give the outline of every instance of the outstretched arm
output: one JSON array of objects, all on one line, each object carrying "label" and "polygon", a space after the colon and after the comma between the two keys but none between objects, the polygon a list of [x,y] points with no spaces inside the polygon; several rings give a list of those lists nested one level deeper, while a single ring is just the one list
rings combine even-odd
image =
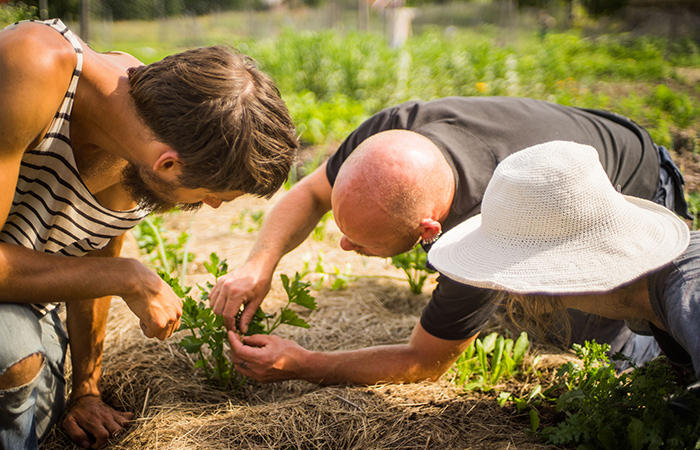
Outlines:
[{"label": "outstretched arm", "polygon": [[418,322],[415,327],[409,342],[405,344],[378,346],[349,351],[327,352],[314,352],[306,350],[294,342],[274,336],[260,335],[245,337],[242,344],[236,334],[228,332],[232,350],[232,359],[240,373],[262,382],[271,382],[292,379],[300,379],[319,384],[374,384],[382,382],[402,383],[437,379],[448,370],[461,354],[476,337],[475,335],[465,340],[453,341],[442,339],[429,335]]},{"label": "outstretched arm", "polygon": [[275,206],[267,216],[252,250],[243,266],[221,278],[211,292],[209,297],[213,311],[217,314],[223,314],[227,328],[231,330],[236,328],[235,318],[241,306],[245,305],[244,312],[238,325],[243,332],[247,331],[248,325],[253,315],[269,291],[274,270],[282,257],[302,243],[323,216],[331,207],[331,186],[326,175],[326,164],[324,163],[312,173],[292,188]]}]

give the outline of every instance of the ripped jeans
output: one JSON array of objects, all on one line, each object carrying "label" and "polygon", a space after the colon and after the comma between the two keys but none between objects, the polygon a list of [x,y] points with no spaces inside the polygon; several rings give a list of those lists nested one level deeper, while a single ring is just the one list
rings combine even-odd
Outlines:
[{"label": "ripped jeans", "polygon": [[13,365],[34,354],[40,353],[44,360],[39,374],[27,384],[7,390],[0,390],[0,450],[20,450],[37,449],[39,444],[61,417],[65,407],[65,382],[64,367],[68,339],[56,309],[43,316],[34,311],[29,305],[9,303],[0,303],[0,375]]}]

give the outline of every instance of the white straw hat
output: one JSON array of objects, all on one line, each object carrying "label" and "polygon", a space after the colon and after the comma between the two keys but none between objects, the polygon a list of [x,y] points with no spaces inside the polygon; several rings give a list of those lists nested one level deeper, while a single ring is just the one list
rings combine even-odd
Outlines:
[{"label": "white straw hat", "polygon": [[519,293],[565,294],[607,292],[665,265],[681,254],[689,244],[690,233],[685,223],[671,211],[652,202],[620,194],[612,186],[598,159],[598,154],[594,148],[572,142],[554,141],[524,149],[508,157],[498,165],[483,197],[480,215],[471,218],[444,234],[429,250],[429,261],[439,272],[457,281],[476,286]]}]

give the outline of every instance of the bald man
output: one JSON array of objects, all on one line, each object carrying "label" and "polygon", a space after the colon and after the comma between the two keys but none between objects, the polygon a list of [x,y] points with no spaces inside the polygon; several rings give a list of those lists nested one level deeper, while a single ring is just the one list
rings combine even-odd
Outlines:
[{"label": "bald man", "polygon": [[[270,288],[273,272],[280,259],[304,240],[327,210],[331,210],[343,236],[340,241],[342,249],[372,256],[387,257],[407,251],[420,241],[426,249],[446,230],[479,213],[482,195],[498,163],[520,149],[552,140],[570,140],[595,147],[612,183],[623,193],[656,201],[689,218],[683,194],[681,175],[663,148],[655,145],[647,132],[629,119],[608,112],[578,109],[532,99],[488,97],[470,98],[453,97],[426,102],[410,102],[378,112],[353,132],[329,160],[289,191],[267,216],[258,238],[245,264],[218,282],[211,294],[213,310],[223,315],[230,330],[237,326],[243,331]],[[241,341],[230,331],[233,361],[241,373],[264,382],[297,379],[326,384],[346,383],[409,382],[438,378],[450,367],[498,308],[487,290],[462,285],[442,275],[407,343],[336,352],[314,352],[275,336],[250,336]],[[641,363],[659,353],[653,338],[636,337],[619,321],[594,322],[583,316],[572,331],[610,344]],[[245,309],[238,325],[234,318],[243,304]]]}]

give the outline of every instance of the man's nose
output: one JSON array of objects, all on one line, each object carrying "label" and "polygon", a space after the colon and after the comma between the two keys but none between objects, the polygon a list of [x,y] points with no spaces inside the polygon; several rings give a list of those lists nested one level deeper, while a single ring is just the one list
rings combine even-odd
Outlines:
[{"label": "man's nose", "polygon": [[206,197],[201,201],[205,204],[215,209],[219,207],[220,207],[223,202],[222,201],[212,197]]}]

